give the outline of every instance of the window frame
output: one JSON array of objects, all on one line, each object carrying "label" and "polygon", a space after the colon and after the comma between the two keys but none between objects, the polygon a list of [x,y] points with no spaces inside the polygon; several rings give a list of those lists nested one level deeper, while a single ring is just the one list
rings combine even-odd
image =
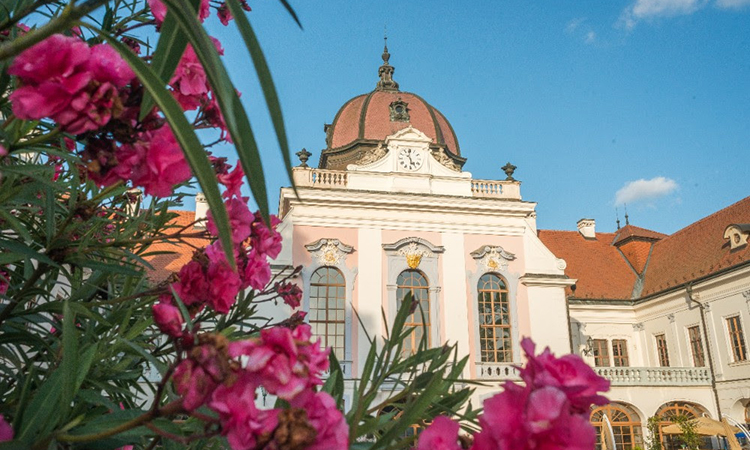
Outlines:
[{"label": "window frame", "polygon": [[703,341],[703,334],[700,325],[695,324],[690,326],[686,327],[686,331],[691,355],[692,362],[694,367],[706,367],[706,356]]},{"label": "window frame", "polygon": [[592,339],[592,351],[594,359],[594,367],[611,367],[610,363],[611,363],[609,352],[609,343],[607,339]]},{"label": "window frame", "polygon": [[[476,288],[477,292],[476,301],[474,305],[477,316],[477,325],[479,334],[478,347],[479,357],[478,362],[485,363],[509,363],[513,362],[513,347],[514,343],[513,334],[513,312],[511,309],[510,294],[507,281],[500,275],[494,272],[486,272],[479,277]],[[495,345],[497,341],[497,334],[498,328],[501,332],[507,329],[508,336],[507,340],[508,344],[507,348],[498,349]],[[481,304],[488,304],[490,305],[493,322],[489,325],[483,322],[481,318],[484,314],[481,309]],[[506,314],[507,318],[507,323],[503,323],[499,325],[494,321],[496,303],[499,303],[501,309],[501,317]],[[495,281],[491,279],[484,282],[484,286],[480,286],[486,277],[493,277],[497,279],[498,284],[502,286],[497,289],[485,289],[487,283]],[[483,341],[488,341],[492,342],[494,346],[492,350],[484,350],[482,346]],[[491,331],[492,339],[484,338],[482,329]],[[485,353],[489,356],[491,352],[494,356],[493,360],[485,360]],[[488,300],[481,301],[485,294],[490,294]],[[498,294],[499,302],[495,302],[494,292]],[[504,354],[503,360],[498,360],[498,354]],[[502,312],[503,304],[507,308],[505,313]],[[506,340],[501,334],[501,338],[504,342]]]},{"label": "window frame", "polygon": [[[748,362],[748,347],[740,314],[739,313],[724,317],[727,336],[727,341],[729,345],[729,352],[732,359],[732,363],[744,363]],[[736,330],[732,330],[732,323],[736,326]]]},{"label": "window frame", "polygon": [[[417,269],[406,269],[399,273],[397,277],[396,288],[396,296],[400,307],[405,295],[410,291],[414,297],[420,304],[414,312],[408,316],[403,327],[422,327],[422,332],[421,336],[426,336],[427,340],[427,348],[432,347],[432,325],[431,314],[434,302],[430,295],[430,285],[429,278],[421,271]],[[416,329],[407,337],[402,349],[402,356],[409,356],[415,354],[421,343],[422,337],[418,337]],[[406,273],[414,274],[418,274],[425,283],[416,285],[412,284],[402,284],[401,277]],[[426,302],[428,308],[420,307],[422,302]],[[414,276],[410,276],[412,281]],[[426,298],[421,298],[423,294]]]},{"label": "window frame", "polygon": [[[336,357],[340,360],[346,360],[346,343],[347,339],[346,320],[346,280],[344,275],[341,270],[333,266],[321,266],[312,273],[310,279],[310,286],[308,315],[310,315],[308,322],[311,326],[313,336],[321,339],[321,346],[326,347],[331,347],[335,353],[338,349],[341,353],[336,353]],[[324,270],[329,272],[334,271],[340,277],[341,283],[315,283],[316,274]],[[313,297],[313,293],[316,287],[326,287],[326,294],[324,297],[318,296]],[[314,318],[313,309],[320,311],[325,311],[325,320],[321,320]],[[325,310],[313,305],[315,299],[319,300],[324,299],[325,303]],[[341,311],[341,319],[336,318],[332,320],[329,316],[332,311]],[[316,333],[316,324],[325,324],[324,330],[324,334]],[[329,296],[330,288],[335,288],[337,294],[333,298]],[[330,325],[334,324],[334,334],[329,337]],[[336,345],[336,338],[342,336],[342,345]],[[336,300],[336,307],[332,309],[330,306],[331,300]],[[342,326],[342,335],[337,334],[338,325]],[[337,307],[340,299],[342,304],[341,308]],[[340,290],[343,296],[338,295]],[[328,339],[333,338],[333,343]]]},{"label": "window frame", "polygon": [[[611,343],[612,345],[612,362],[614,367],[630,367],[629,359],[628,344],[627,339],[612,339]],[[618,356],[616,348],[619,349],[620,353]]]},{"label": "window frame", "polygon": [[666,339],[666,333],[662,333],[654,335],[656,351],[657,360],[659,363],[660,367],[670,367],[669,354],[668,343]]}]

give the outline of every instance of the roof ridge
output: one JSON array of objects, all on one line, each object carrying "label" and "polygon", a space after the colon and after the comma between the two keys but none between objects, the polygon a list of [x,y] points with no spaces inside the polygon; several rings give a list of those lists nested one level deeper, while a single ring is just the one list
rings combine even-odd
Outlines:
[{"label": "roof ridge", "polygon": [[694,227],[702,223],[707,221],[713,217],[719,214],[724,212],[729,209],[734,207],[739,204],[747,201],[750,202],[750,195],[725,207],[686,226],[678,230],[670,235],[666,238],[659,242],[664,242],[671,238],[681,234]]}]

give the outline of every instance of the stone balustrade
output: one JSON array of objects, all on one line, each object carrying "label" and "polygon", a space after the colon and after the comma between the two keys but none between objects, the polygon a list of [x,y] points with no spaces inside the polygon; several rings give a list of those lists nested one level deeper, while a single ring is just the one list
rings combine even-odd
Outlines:
[{"label": "stone balustrade", "polygon": [[706,386],[710,385],[710,374],[708,369],[703,367],[595,367],[594,369],[597,374],[611,381],[612,386]]},{"label": "stone balustrade", "polygon": [[323,188],[347,188],[348,172],[344,171],[317,169],[312,169],[300,170],[296,167],[293,173],[296,186]]},{"label": "stone balustrade", "polygon": [[514,363],[480,363],[476,365],[476,377],[480,380],[520,380],[516,366]]}]

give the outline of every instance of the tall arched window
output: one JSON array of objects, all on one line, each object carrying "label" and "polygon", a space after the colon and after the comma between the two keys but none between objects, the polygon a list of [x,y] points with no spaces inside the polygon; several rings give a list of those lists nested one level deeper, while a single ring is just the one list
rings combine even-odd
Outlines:
[{"label": "tall arched window", "polygon": [[478,305],[479,339],[481,358],[481,362],[512,362],[511,319],[507,285],[504,280],[494,273],[487,273],[482,276],[478,283]]},{"label": "tall arched window", "polygon": [[334,353],[339,360],[345,360],[345,339],[346,319],[345,315],[346,287],[344,276],[337,268],[325,266],[317,269],[310,278],[310,297],[309,320],[313,334],[321,339],[321,345],[333,348]]},{"label": "tall arched window", "polygon": [[631,408],[623,404],[611,403],[607,405],[593,409],[590,416],[590,422],[596,428],[597,438],[596,449],[599,450],[603,447],[601,439],[604,422],[603,416],[606,415],[609,420],[611,425],[616,446],[616,450],[631,450],[637,446],[642,446],[641,431],[641,425],[639,417]]},{"label": "tall arched window", "polygon": [[419,347],[424,335],[426,338],[427,347],[431,347],[430,325],[430,310],[429,285],[425,276],[419,270],[407,270],[400,273],[397,279],[397,299],[399,303],[403,301],[405,295],[410,292],[412,293],[415,301],[419,302],[418,306],[415,310],[406,320],[405,327],[415,327],[415,331],[411,333],[404,343],[403,350],[403,354],[407,356],[415,353]]}]

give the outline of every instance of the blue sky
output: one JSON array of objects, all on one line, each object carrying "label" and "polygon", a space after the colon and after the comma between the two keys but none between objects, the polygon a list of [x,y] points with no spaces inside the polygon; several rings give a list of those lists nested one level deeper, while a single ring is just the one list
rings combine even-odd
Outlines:
[{"label": "blue sky", "polygon": [[[248,15],[261,41],[279,91],[292,151],[307,147],[315,164],[324,144],[323,123],[329,123],[345,100],[374,89],[386,25],[392,66],[402,90],[417,93],[445,114],[457,133],[463,156],[469,158],[464,168],[480,179],[504,179],[500,167],[509,161],[518,166],[516,177],[522,181],[523,199],[536,202],[540,229],[575,229],[575,222],[582,217],[596,218],[598,232],[615,230],[615,208],[626,202],[631,224],[671,233],[750,194],[750,0],[665,0],[448,2],[444,1],[291,1],[305,28],[300,30],[276,0],[250,1],[253,11]],[[248,110],[262,150],[272,206],[277,204],[279,187],[290,184],[283,174],[278,149],[249,58],[232,25],[226,29],[213,18],[207,22],[210,31],[224,43],[227,65]]]}]

